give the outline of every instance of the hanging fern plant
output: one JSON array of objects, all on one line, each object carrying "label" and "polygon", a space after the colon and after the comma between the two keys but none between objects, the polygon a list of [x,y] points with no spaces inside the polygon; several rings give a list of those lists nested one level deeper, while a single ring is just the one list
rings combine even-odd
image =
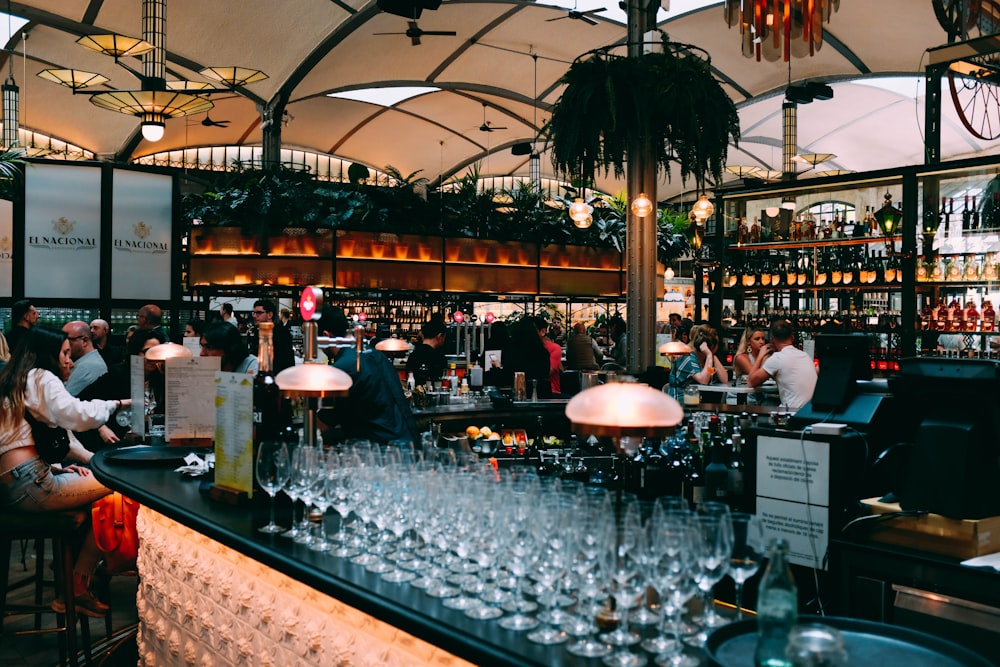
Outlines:
[{"label": "hanging fern plant", "polygon": [[630,147],[641,141],[650,140],[656,163],[670,177],[673,166],[679,165],[681,179],[692,177],[701,190],[707,176],[720,181],[730,143],[739,141],[739,120],[735,106],[711,72],[709,58],[697,47],[671,42],[663,35],[663,51],[632,58],[611,55],[605,51],[591,52],[572,63],[562,80],[567,86],[553,108],[545,132],[552,149],[554,168],[566,174],[587,176],[613,171],[616,177],[624,177]]}]

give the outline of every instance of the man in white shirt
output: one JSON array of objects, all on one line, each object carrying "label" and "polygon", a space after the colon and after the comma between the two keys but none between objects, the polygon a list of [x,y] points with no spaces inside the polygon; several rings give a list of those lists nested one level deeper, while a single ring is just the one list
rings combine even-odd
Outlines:
[{"label": "man in white shirt", "polygon": [[793,411],[797,410],[811,399],[817,382],[817,372],[812,359],[808,354],[793,345],[794,333],[791,323],[786,320],[776,320],[769,326],[770,342],[764,345],[756,358],[748,378],[748,386],[756,387],[773,378],[777,386],[781,403]]},{"label": "man in white shirt", "polygon": [[65,383],[67,391],[74,396],[79,396],[83,390],[109,371],[106,363],[98,350],[93,346],[90,327],[86,322],[77,320],[70,322],[63,326],[62,330],[66,335],[70,345],[70,356],[74,363],[68,379]]}]

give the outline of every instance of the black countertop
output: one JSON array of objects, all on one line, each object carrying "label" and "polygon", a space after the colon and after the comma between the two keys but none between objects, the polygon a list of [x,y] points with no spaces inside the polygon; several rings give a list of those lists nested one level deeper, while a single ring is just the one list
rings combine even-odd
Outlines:
[{"label": "black countertop", "polygon": [[[200,490],[200,482],[172,471],[177,463],[166,466],[123,462],[107,458],[106,451],[94,455],[90,466],[99,481],[162,514],[311,587],[466,660],[480,665],[573,666],[599,665],[600,661],[578,658],[568,653],[563,646],[542,646],[526,641],[524,633],[505,630],[494,621],[478,621],[467,618],[462,612],[446,608],[439,601],[408,585],[389,583],[346,560],[315,552],[286,538],[261,534],[255,529],[267,522],[267,497],[256,500],[251,508],[239,508],[212,501]],[[278,519],[288,525],[290,518],[290,505],[279,502]]]}]

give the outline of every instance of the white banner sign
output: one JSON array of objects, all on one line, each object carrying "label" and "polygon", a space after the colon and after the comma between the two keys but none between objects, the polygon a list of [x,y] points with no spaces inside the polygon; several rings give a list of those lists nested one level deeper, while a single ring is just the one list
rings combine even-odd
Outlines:
[{"label": "white banner sign", "polygon": [[25,172],[25,293],[29,298],[100,298],[101,169],[96,167],[54,166],[35,164]]},{"label": "white banner sign", "polygon": [[112,242],[112,298],[153,301],[170,299],[171,293],[172,182],[171,176],[120,170],[113,171]]},{"label": "white banner sign", "polygon": [[13,293],[12,285],[13,273],[13,208],[12,202],[7,200],[0,200],[0,297],[11,297]]}]

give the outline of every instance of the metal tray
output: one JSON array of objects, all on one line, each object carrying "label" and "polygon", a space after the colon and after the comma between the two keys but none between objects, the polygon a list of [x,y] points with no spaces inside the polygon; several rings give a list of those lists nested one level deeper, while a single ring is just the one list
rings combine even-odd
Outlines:
[{"label": "metal tray", "polygon": [[193,452],[203,456],[212,449],[183,447],[135,445],[105,451],[103,455],[106,460],[116,464],[139,464],[178,465],[183,464],[186,456]]},{"label": "metal tray", "polygon": [[[903,627],[869,621],[835,617],[800,616],[799,623],[821,623],[838,629],[843,633],[849,664],[853,667],[885,667],[889,665],[905,665],[909,667],[992,667],[991,661],[953,642]],[[751,620],[733,623],[711,632],[706,645],[706,651],[713,663],[722,667],[752,667],[757,635],[756,621]]]}]

